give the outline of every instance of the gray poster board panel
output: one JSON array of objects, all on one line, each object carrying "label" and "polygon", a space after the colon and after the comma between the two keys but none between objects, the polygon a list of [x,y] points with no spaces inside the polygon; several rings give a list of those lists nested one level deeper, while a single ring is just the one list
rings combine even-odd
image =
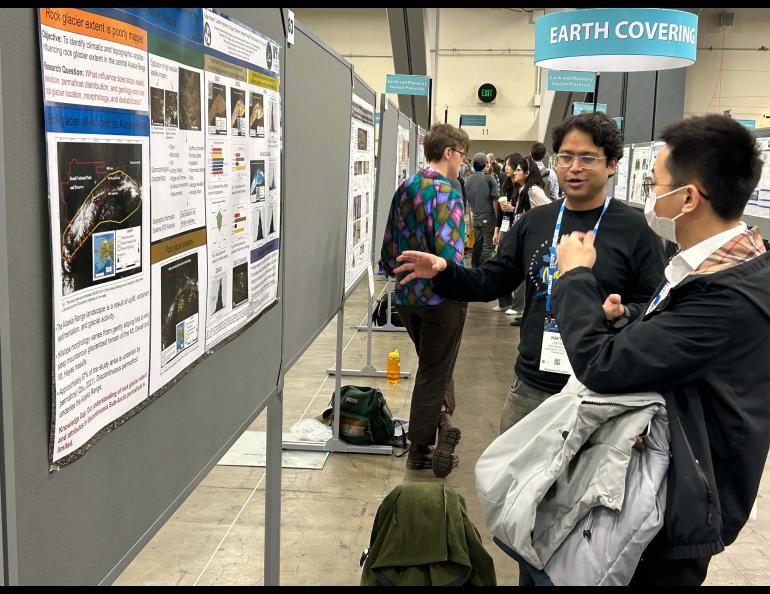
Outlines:
[{"label": "gray poster board panel", "polygon": [[295,45],[285,53],[289,76],[285,78],[284,177],[285,204],[283,215],[286,232],[282,244],[285,318],[283,340],[283,368],[288,370],[339,310],[343,300],[345,264],[350,122],[352,105],[351,74],[349,65],[311,35],[297,22],[295,29]]},{"label": "gray poster board panel", "polygon": [[381,118],[377,159],[376,202],[373,243],[373,264],[375,271],[377,271],[386,224],[396,186],[397,179],[395,170],[397,158],[396,154],[397,146],[398,122],[401,115],[396,106],[382,94],[381,99]]},{"label": "gray poster board panel", "polygon": [[[225,446],[248,424],[274,392],[280,366],[280,351],[275,345],[281,329],[281,302],[241,335],[204,360],[148,408],[97,442],[83,458],[55,473],[48,474],[47,446],[50,418],[51,378],[51,265],[37,24],[34,8],[5,10],[0,26],[0,57],[2,121],[1,141],[6,153],[13,148],[14,164],[0,181],[0,203],[9,215],[1,223],[7,238],[7,261],[11,264],[3,272],[9,306],[8,325],[3,346],[3,418],[14,431],[7,439],[4,459],[10,584],[94,584],[115,576],[130,560],[129,551],[137,552],[159,526],[158,520],[169,515]],[[233,9],[229,14],[283,44],[284,37],[280,14],[277,9]]]},{"label": "gray poster board panel", "polygon": [[[354,71],[353,76],[353,94],[371,104],[374,108],[375,114],[377,109],[376,100],[376,94]],[[345,292],[345,301],[355,291],[358,286],[367,276],[367,272],[365,270],[358,279],[354,282],[349,291]],[[377,211],[376,180],[373,189],[375,195],[372,198],[372,203],[373,223],[374,221],[374,215]],[[379,250],[373,235],[372,246],[372,250]],[[374,224],[372,227],[372,233],[374,233]]]}]

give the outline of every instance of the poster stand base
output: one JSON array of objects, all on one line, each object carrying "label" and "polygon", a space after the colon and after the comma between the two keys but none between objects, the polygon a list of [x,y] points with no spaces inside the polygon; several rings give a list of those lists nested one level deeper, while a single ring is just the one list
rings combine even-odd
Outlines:
[{"label": "poster stand base", "polygon": [[384,455],[391,455],[393,450],[392,446],[385,446],[377,445],[365,446],[349,444],[341,440],[333,438],[325,442],[307,442],[295,441],[297,442],[285,441],[282,444],[282,448],[288,450],[314,451],[321,452],[344,453],[379,454]]}]

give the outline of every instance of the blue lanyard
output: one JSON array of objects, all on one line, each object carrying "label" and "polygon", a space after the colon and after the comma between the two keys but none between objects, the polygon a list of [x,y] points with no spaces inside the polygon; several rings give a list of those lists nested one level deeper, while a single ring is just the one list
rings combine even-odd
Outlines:
[{"label": "blue lanyard", "polygon": [[663,296],[667,294],[671,287],[671,283],[667,281],[663,286],[660,291],[652,301],[649,306],[644,316],[648,315],[656,309],[657,305],[662,301]]},{"label": "blue lanyard", "polygon": [[[552,317],[551,311],[552,293],[554,281],[554,276],[557,269],[556,261],[557,257],[557,249],[566,202],[566,198],[561,206],[554,231],[554,233],[549,251],[550,257],[548,272],[548,281],[546,305],[546,311],[548,319]],[[600,223],[609,206],[611,200],[611,196],[607,196],[605,202],[604,207],[593,229],[594,236],[597,234]]]}]

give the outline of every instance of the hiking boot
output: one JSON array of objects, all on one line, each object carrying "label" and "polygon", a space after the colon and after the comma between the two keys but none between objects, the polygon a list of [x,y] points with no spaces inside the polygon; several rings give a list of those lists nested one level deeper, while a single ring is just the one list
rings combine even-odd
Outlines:
[{"label": "hiking boot", "polygon": [[459,457],[453,452],[461,437],[461,432],[459,428],[451,425],[444,425],[440,428],[437,445],[433,454],[432,465],[432,469],[436,477],[443,478],[449,475],[459,462]]},{"label": "hiking boot", "polygon": [[422,446],[414,443],[410,443],[406,464],[406,467],[411,470],[422,470],[432,468],[433,457],[434,449],[430,446]]}]

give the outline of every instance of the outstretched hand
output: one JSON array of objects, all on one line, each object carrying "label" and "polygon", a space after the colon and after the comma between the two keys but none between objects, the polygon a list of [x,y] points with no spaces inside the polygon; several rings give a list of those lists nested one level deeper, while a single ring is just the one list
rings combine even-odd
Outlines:
[{"label": "outstretched hand", "polygon": [[402,265],[394,269],[393,273],[410,273],[400,281],[400,285],[404,285],[412,280],[419,278],[424,278],[428,279],[433,278],[446,268],[447,264],[446,260],[430,253],[410,250],[402,253],[396,260]]}]

